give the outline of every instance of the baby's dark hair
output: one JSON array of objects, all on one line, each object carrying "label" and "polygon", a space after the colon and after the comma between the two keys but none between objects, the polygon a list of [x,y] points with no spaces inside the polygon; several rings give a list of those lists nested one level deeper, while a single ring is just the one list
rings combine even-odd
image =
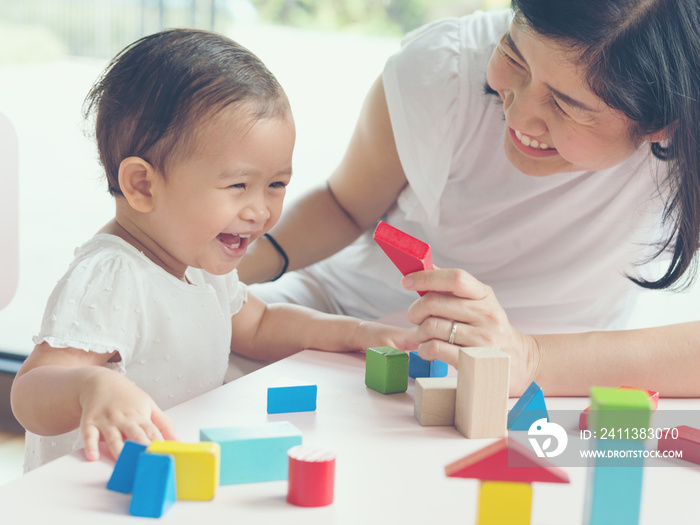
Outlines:
[{"label": "baby's dark hair", "polygon": [[125,48],[112,60],[86,97],[83,110],[86,118],[95,117],[95,134],[100,160],[105,170],[110,194],[121,195],[118,179],[119,167],[122,160],[131,156],[141,157],[162,172],[173,159],[188,155],[196,141],[196,129],[207,119],[230,105],[240,106],[242,122],[266,118],[285,118],[291,115],[287,97],[276,79],[259,58],[247,49],[225,36],[212,32],[190,29],[170,29],[144,37]]},{"label": "baby's dark hair", "polygon": [[624,113],[633,123],[632,133],[638,140],[647,135],[666,130],[671,130],[670,139],[652,144],[651,151],[657,158],[667,161],[668,176],[664,182],[668,185],[670,198],[666,204],[664,218],[671,234],[659,244],[657,255],[670,251],[671,261],[664,275],[653,281],[631,277],[634,282],[646,288],[657,289],[673,287],[679,288],[692,282],[697,268],[700,239],[700,141],[697,136],[700,113],[700,4],[697,0],[512,0],[515,17],[541,35],[552,38],[578,52],[582,63],[586,67],[589,86],[607,105]]}]

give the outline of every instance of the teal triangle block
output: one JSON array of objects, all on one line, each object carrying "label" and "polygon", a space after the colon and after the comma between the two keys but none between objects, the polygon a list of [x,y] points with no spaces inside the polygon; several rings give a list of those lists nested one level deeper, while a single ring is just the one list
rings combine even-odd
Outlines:
[{"label": "teal triangle block", "polygon": [[540,419],[545,418],[549,421],[547,410],[543,393],[537,382],[532,382],[521,397],[510,411],[508,415],[507,426],[508,430],[529,430],[531,424]]}]

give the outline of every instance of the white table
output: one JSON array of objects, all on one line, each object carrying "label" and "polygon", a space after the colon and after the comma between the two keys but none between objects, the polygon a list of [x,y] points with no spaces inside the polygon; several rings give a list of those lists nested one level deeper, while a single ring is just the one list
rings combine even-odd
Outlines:
[{"label": "white table", "polygon": [[[223,523],[260,524],[344,524],[351,525],[448,523],[473,524],[476,519],[478,480],[446,478],[443,466],[489,444],[494,440],[468,440],[451,427],[421,427],[413,417],[413,379],[405,394],[382,395],[364,386],[364,355],[354,354],[331,354],[306,350],[169,410],[182,441],[198,441],[199,428],[289,420],[302,431],[304,443],[331,448],[337,452],[335,504],[322,508],[299,508],[286,503],[287,482],[282,481],[220,487],[213,502],[176,502],[161,521],[186,524]],[[111,524],[153,520],[128,515],[129,496],[109,491],[105,487],[113,466],[109,460],[87,463],[79,452],[47,464],[0,489],[1,523]],[[667,468],[646,468],[644,474],[644,498],[641,524],[698,523],[700,468],[687,463]],[[572,482],[566,485],[534,483],[533,488],[532,524],[544,525],[580,524],[582,519],[587,468],[566,468]],[[266,388],[282,376],[318,384],[318,404],[316,413],[266,414]],[[549,410],[579,410],[588,406],[587,398],[547,398]],[[659,409],[691,410],[700,408],[700,400],[661,399]]]}]

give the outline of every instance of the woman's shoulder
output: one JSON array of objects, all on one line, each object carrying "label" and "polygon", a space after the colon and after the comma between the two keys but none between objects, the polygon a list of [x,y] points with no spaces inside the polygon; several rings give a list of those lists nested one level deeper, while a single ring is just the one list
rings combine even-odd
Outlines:
[{"label": "woman's shoulder", "polygon": [[495,11],[478,11],[460,18],[444,18],[429,23],[412,31],[405,36],[402,42],[402,48],[415,47],[424,47],[428,49],[436,49],[435,43],[450,44],[457,49],[479,49],[491,46],[498,41],[507,30],[513,15],[511,10],[499,10]]}]

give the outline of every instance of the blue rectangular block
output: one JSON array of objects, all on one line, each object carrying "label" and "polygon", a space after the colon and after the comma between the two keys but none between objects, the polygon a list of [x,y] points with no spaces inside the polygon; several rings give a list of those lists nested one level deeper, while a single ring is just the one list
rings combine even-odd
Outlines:
[{"label": "blue rectangular block", "polygon": [[312,411],[316,411],[317,393],[317,385],[307,384],[292,384],[294,381],[288,380],[274,385],[268,388],[267,397],[267,410],[268,414]]},{"label": "blue rectangular block", "polygon": [[137,464],[140,455],[146,450],[146,446],[132,441],[126,441],[117,460],[112,474],[107,484],[107,489],[128,494],[132,492]]},{"label": "blue rectangular block", "polygon": [[172,456],[145,452],[139,456],[135,474],[132,497],[129,510],[130,514],[134,516],[157,518],[161,517],[173,504],[177,500],[176,488],[175,461]]},{"label": "blue rectangular block", "polygon": [[595,449],[605,456],[594,460],[594,468],[590,469],[587,482],[583,525],[602,525],[606,524],[625,525],[639,525],[644,463],[643,451],[645,450],[643,442],[637,441],[607,440],[595,440]]},{"label": "blue rectangular block", "polygon": [[286,480],[288,476],[288,461],[287,452],[291,447],[302,444],[302,436],[300,431],[288,421],[262,424],[261,425],[200,429],[200,440],[218,442],[221,448],[220,485],[280,480]]},{"label": "blue rectangular block", "polygon": [[430,361],[422,359],[416,350],[409,353],[409,377],[417,378],[426,377],[445,377],[448,372],[448,366],[445,362],[437,360]]}]

